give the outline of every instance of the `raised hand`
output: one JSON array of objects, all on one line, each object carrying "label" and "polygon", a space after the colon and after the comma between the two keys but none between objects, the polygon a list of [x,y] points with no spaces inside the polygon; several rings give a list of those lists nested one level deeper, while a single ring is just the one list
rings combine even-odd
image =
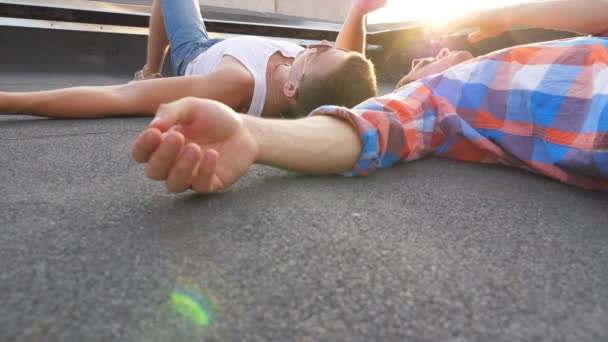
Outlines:
[{"label": "raised hand", "polygon": [[354,0],[353,5],[354,9],[361,15],[364,15],[376,10],[385,6],[387,2],[387,0]]},{"label": "raised hand", "polygon": [[184,192],[190,188],[198,193],[211,193],[221,191],[233,184],[244,174],[255,160],[259,149],[252,136],[244,125],[241,117],[228,107],[216,101],[186,98],[160,107],[149,128],[140,135],[134,144],[132,154],[135,160],[142,163],[147,163],[146,174],[149,178],[156,180],[164,180],[168,190],[172,192]]},{"label": "raised hand", "polygon": [[507,16],[503,14],[504,8],[497,8],[495,9],[491,9],[479,11],[461,16],[433,28],[434,33],[439,34],[449,34],[459,29],[475,27],[478,29],[468,35],[469,42],[476,43],[482,40],[498,36],[510,28],[511,26]]}]

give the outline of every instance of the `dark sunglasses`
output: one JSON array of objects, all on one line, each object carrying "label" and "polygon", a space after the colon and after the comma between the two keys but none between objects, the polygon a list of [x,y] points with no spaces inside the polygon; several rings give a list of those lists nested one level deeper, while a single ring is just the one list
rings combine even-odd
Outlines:
[{"label": "dark sunglasses", "polygon": [[412,71],[415,67],[420,67],[433,63],[437,61],[437,58],[433,57],[426,57],[428,58],[423,58],[413,59],[412,62],[411,67]]}]

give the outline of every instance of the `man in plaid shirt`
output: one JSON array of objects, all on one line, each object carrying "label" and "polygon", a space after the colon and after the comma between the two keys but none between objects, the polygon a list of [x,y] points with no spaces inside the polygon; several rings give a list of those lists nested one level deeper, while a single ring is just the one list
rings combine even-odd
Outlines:
[{"label": "man in plaid shirt", "polygon": [[[184,100],[161,108],[148,130],[141,135],[134,147],[134,159],[148,163],[147,173],[150,178],[164,180],[169,191],[180,192],[190,188],[198,192],[212,192],[221,190],[232,184],[244,174],[251,163],[256,162],[309,173],[329,173],[342,172],[353,175],[366,175],[380,168],[389,167],[400,161],[412,161],[430,154],[466,161],[503,164],[522,168],[586,189],[608,191],[608,37],[581,37],[572,39],[520,46],[499,51],[455,65],[464,55],[443,51],[434,63],[413,70],[421,79],[406,85],[389,95],[369,100],[352,109],[329,106],[319,108],[306,119],[287,122],[254,119],[240,116],[214,103],[192,100]],[[559,27],[589,34],[603,32],[608,24],[606,2],[599,0],[577,0],[525,5],[500,10],[507,18],[503,24],[491,13],[464,20],[459,24],[479,26],[481,30],[468,37],[473,41],[499,34],[510,26],[531,24],[531,18],[548,28]]]},{"label": "man in plaid shirt", "polygon": [[581,38],[530,45],[499,51],[458,65],[443,72],[409,84],[390,95],[369,100],[351,110],[335,107],[322,107],[311,115],[334,115],[345,119],[357,129],[363,141],[363,151],[351,174],[365,175],[379,168],[388,167],[401,160],[408,161],[417,160],[429,154],[466,161],[503,164],[520,167],[587,189],[608,189],[608,38]]}]

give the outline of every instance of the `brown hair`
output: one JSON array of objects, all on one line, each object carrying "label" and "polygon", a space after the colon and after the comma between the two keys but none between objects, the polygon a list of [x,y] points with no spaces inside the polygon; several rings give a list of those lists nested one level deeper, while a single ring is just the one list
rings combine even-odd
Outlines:
[{"label": "brown hair", "polygon": [[348,58],[340,64],[336,70],[325,77],[321,78],[317,77],[303,77],[298,90],[298,93],[292,117],[300,117],[308,115],[313,110],[324,105],[336,105],[351,108],[369,98],[377,96],[377,86],[374,67],[372,63],[361,54],[352,51]]}]

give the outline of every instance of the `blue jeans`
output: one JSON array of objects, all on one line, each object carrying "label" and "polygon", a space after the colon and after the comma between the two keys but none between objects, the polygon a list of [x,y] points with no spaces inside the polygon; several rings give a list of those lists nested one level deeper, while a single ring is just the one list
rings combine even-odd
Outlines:
[{"label": "blue jeans", "polygon": [[166,33],[170,42],[172,63],[174,72],[176,76],[183,76],[189,63],[212,46],[223,40],[221,39],[209,39],[202,17],[200,13],[200,8],[197,0],[161,0],[162,10]]}]

